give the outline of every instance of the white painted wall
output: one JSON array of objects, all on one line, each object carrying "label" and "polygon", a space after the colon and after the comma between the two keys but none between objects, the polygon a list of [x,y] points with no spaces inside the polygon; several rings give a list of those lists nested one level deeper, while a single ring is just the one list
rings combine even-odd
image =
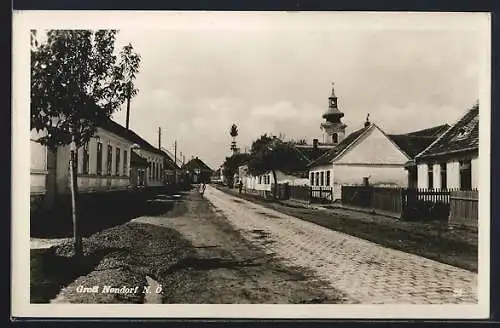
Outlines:
[{"label": "white painted wall", "polygon": [[39,133],[32,129],[30,137],[30,194],[44,194],[46,191],[47,161],[47,148],[36,141],[43,135],[43,133]]},{"label": "white painted wall", "polygon": [[369,183],[372,185],[407,187],[408,180],[407,173],[402,164],[401,166],[377,165],[349,165],[335,164],[333,171],[333,180],[334,184],[347,185],[361,185],[363,182],[363,177],[369,177]]},{"label": "white painted wall", "polygon": [[418,164],[417,169],[417,184],[418,188],[428,188],[428,178],[427,171],[428,173],[428,168],[427,164]]},{"label": "white painted wall", "polygon": [[471,160],[472,179],[472,188],[479,188],[479,175],[480,170],[479,161],[477,157]]},{"label": "white painted wall", "polygon": [[441,173],[440,164],[434,164],[432,165],[433,173],[433,188],[436,189],[441,189]]},{"label": "white painted wall", "polygon": [[399,149],[382,131],[375,126],[372,126],[361,139],[357,141],[347,149],[343,155],[335,161],[335,164],[398,164],[402,165],[410,159],[403,153]]},{"label": "white painted wall", "polygon": [[[459,160],[451,160],[446,163],[447,175],[447,189],[453,189],[460,188],[460,177]],[[428,164],[422,163],[417,165],[417,170],[418,188],[428,188]],[[478,157],[471,159],[472,181],[472,188],[478,188],[479,170],[479,166]],[[439,164],[432,164],[433,170],[433,185],[435,189],[440,189],[445,186],[441,186],[441,172]]]},{"label": "white painted wall", "polygon": [[[83,174],[83,148],[78,149],[78,160],[79,164],[78,171],[78,179],[77,177],[79,191],[83,193],[86,192],[111,189],[126,189],[129,185],[129,171],[123,172],[123,151],[127,149],[127,168],[130,168],[130,155],[132,143],[125,139],[101,128],[97,128],[95,136],[89,140],[89,174]],[[57,148],[57,157],[56,176],[57,190],[61,193],[69,193],[69,164],[70,146],[65,146]],[[97,143],[102,142],[102,175],[97,175]],[[107,146],[112,145],[112,157],[111,175],[107,176]],[[116,147],[120,147],[120,168],[117,175],[115,166],[116,160]]]}]

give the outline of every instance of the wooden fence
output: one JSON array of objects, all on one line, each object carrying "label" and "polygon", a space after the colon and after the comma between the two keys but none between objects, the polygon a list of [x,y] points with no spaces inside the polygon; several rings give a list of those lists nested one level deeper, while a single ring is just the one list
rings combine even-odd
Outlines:
[{"label": "wooden fence", "polygon": [[289,199],[291,199],[305,202],[309,203],[311,200],[311,188],[308,186],[288,186],[289,192]]},{"label": "wooden fence", "polygon": [[453,226],[462,226],[469,227],[477,229],[478,219],[478,190],[472,190],[470,191],[451,191],[450,196],[450,207],[449,224]]},{"label": "wooden fence", "polygon": [[402,213],[402,188],[382,188],[366,186],[342,186],[341,199],[343,204],[368,208],[376,209],[389,212],[398,213]]}]

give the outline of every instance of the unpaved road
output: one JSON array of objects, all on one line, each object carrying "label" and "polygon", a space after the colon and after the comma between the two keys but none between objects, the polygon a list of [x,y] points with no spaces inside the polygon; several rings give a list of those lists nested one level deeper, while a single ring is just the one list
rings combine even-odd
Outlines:
[{"label": "unpaved road", "polygon": [[162,286],[162,303],[204,303],[221,304],[240,303],[291,304],[310,303],[348,303],[352,302],[327,282],[320,279],[312,272],[304,268],[297,268],[291,265],[284,265],[262,246],[271,242],[264,231],[258,230],[250,232],[256,241],[246,239],[230,224],[228,219],[201,197],[197,191],[192,191],[181,199],[157,198],[155,202],[175,202],[174,208],[166,213],[153,216],[142,216],[132,220],[130,224],[153,225],[159,230],[167,228],[177,230],[190,245],[189,250],[173,264],[157,273],[152,267],[149,271]]},{"label": "unpaved road", "polygon": [[[229,195],[207,185],[205,196],[228,220],[233,227],[241,232],[244,237],[254,245],[258,245],[268,253],[276,255],[284,265],[300,267],[315,273],[319,277],[329,282],[331,286],[345,293],[352,302],[369,303],[411,303],[416,304],[477,303],[477,274],[472,272],[414,255],[380,246],[374,243],[322,227]],[[191,229],[186,227],[186,235]],[[192,235],[195,240],[200,235]]]}]

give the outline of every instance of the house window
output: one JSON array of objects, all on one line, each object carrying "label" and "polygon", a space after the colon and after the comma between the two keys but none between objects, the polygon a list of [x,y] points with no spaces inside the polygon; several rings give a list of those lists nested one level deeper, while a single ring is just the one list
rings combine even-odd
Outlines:
[{"label": "house window", "polygon": [[460,189],[463,190],[471,190],[472,185],[471,184],[472,179],[471,162],[470,160],[466,160],[464,161],[460,161]]},{"label": "house window", "polygon": [[428,189],[433,189],[433,166],[432,164],[428,164]]},{"label": "house window", "polygon": [[159,180],[160,175],[159,174],[159,165],[160,164],[156,163],[156,180]]},{"label": "house window", "polygon": [[319,184],[319,172],[316,172],[315,174],[315,178],[316,182],[315,185],[318,186]]},{"label": "house window", "polygon": [[102,175],[102,144],[103,143],[99,142],[97,144],[97,153],[96,160],[97,158],[96,173],[98,175]]},{"label": "house window", "polygon": [[159,175],[160,181],[163,177],[163,166],[160,162],[159,169]]},{"label": "house window", "polygon": [[113,146],[109,145],[107,147],[107,174],[109,177],[112,173],[112,147]]},{"label": "house window", "polygon": [[123,156],[123,175],[126,176],[127,174],[128,155],[127,151],[125,150],[124,149]]},{"label": "house window", "polygon": [[338,141],[338,135],[337,133],[333,133],[332,137],[332,141],[333,143],[337,143]]},{"label": "house window", "polygon": [[323,186],[324,186],[324,174],[323,170],[320,174],[320,185]]},{"label": "house window", "polygon": [[314,172],[311,172],[310,175],[310,185],[313,186],[314,184]]},{"label": "house window", "polygon": [[155,166],[156,163],[154,162],[152,162],[152,178],[154,181],[156,177],[155,174],[156,167]]},{"label": "house window", "polygon": [[152,165],[151,162],[148,161],[148,169],[147,167],[148,173],[148,177],[150,180],[152,176],[151,175],[151,169]]},{"label": "house window", "polygon": [[259,176],[259,180],[258,183],[261,184],[262,184],[262,176]]},{"label": "house window", "polygon": [[82,169],[82,173],[84,174],[88,174],[89,172],[89,146],[88,142],[86,143],[85,143],[82,150],[83,150],[83,154],[82,158],[83,162],[82,165],[83,165]]},{"label": "house window", "polygon": [[330,186],[330,171],[328,171],[330,170],[326,171],[326,186]]},{"label": "house window", "polygon": [[116,150],[115,168],[115,173],[118,177],[119,176],[120,168],[120,148],[117,147]]},{"label": "house window", "polygon": [[447,171],[446,163],[441,163],[440,166],[441,184],[441,189],[447,189]]}]

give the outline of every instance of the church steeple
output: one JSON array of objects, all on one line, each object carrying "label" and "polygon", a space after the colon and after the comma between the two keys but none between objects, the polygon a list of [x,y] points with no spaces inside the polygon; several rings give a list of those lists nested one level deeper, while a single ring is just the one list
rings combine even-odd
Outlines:
[{"label": "church steeple", "polygon": [[332,83],[332,87],[331,94],[329,98],[329,103],[327,111],[322,115],[322,117],[329,121],[335,121],[343,117],[344,113],[341,112],[338,107],[338,99],[335,93],[334,87],[334,83]]},{"label": "church steeple", "polygon": [[335,94],[334,83],[332,83],[332,88],[330,97],[328,98],[329,100],[328,108],[322,116],[326,120],[321,125],[321,129],[323,132],[323,142],[327,144],[336,145],[344,138],[346,125],[341,122],[341,119],[345,114],[339,110],[338,105],[338,99]]}]

